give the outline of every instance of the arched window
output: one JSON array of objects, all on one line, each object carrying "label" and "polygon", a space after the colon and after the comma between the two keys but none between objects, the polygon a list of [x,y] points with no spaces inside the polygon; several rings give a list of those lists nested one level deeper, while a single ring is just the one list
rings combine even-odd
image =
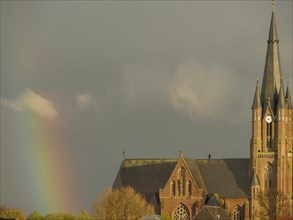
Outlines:
[{"label": "arched window", "polygon": [[171,196],[175,196],[176,194],[176,187],[175,182],[173,179],[170,184],[170,194]]},{"label": "arched window", "polygon": [[272,147],[272,123],[268,123],[266,124],[267,126],[267,147],[270,148]]},{"label": "arched window", "polygon": [[268,164],[264,169],[264,185],[266,189],[272,188],[273,180],[273,167],[269,162]]},{"label": "arched window", "polygon": [[173,218],[176,220],[189,220],[190,218],[189,212],[187,207],[185,205],[181,204],[179,205],[178,205],[173,213]]},{"label": "arched window", "polygon": [[178,195],[181,196],[185,196],[185,169],[184,167],[180,167],[178,171]]},{"label": "arched window", "polygon": [[237,205],[234,209],[233,214],[233,220],[242,220],[242,208],[241,207]]}]

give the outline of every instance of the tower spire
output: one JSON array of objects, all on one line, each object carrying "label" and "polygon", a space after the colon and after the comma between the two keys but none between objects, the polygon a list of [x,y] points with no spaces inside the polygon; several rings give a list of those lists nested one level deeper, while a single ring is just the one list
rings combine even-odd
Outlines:
[{"label": "tower spire", "polygon": [[257,79],[257,83],[255,91],[254,99],[252,107],[252,109],[262,108],[260,97],[258,82],[258,77]]},{"label": "tower spire", "polygon": [[281,70],[280,63],[279,48],[278,44],[279,42],[277,34],[276,22],[274,10],[275,5],[275,1],[273,0],[272,1],[272,12],[270,26],[269,37],[267,43],[268,43],[267,50],[265,65],[262,85],[261,96],[261,100],[262,104],[266,104],[266,101],[269,97],[271,100],[273,110],[276,105],[277,105],[279,93],[281,85]]}]

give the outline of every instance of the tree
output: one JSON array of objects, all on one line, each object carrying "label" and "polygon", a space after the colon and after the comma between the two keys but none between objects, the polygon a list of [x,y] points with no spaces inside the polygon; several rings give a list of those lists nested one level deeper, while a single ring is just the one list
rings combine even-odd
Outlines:
[{"label": "tree", "polygon": [[103,192],[100,197],[99,196],[93,205],[93,214],[95,219],[111,219],[115,220],[120,219],[137,219],[145,215],[154,213],[154,207],[146,202],[145,198],[141,194],[137,193],[134,189],[130,187],[115,189],[110,188]]},{"label": "tree", "polygon": [[0,212],[0,218],[12,219],[25,220],[26,218],[25,214],[19,209],[15,209],[9,208],[1,207]]},{"label": "tree", "polygon": [[274,220],[278,217],[282,216],[286,216],[288,215],[289,207],[289,202],[288,198],[284,195],[278,192],[274,189],[270,189],[265,192],[260,192],[257,198],[258,206],[258,207],[255,212],[255,216],[262,220]]},{"label": "tree", "polygon": [[44,220],[44,218],[39,212],[35,211],[29,215],[27,219],[28,220]]},{"label": "tree", "polygon": [[79,215],[78,220],[94,220],[94,218],[90,216],[86,210],[82,210],[81,214]]}]

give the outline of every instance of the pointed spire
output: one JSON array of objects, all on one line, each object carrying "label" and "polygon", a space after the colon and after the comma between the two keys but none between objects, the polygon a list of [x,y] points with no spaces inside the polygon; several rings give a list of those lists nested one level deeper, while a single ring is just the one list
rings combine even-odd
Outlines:
[{"label": "pointed spire", "polygon": [[[273,42],[278,41],[277,31],[275,18],[275,14],[273,10],[271,18],[271,22],[270,27],[269,37],[268,41],[269,41]],[[273,8],[274,10],[274,6]]]},{"label": "pointed spire", "polygon": [[281,81],[281,87],[279,93],[279,97],[277,107],[277,109],[286,108],[284,93],[283,88],[283,84]]},{"label": "pointed spire", "polygon": [[257,174],[256,173],[255,169],[253,169],[253,173],[251,182],[251,186],[253,186],[260,185]]},{"label": "pointed spire", "polygon": [[285,99],[288,104],[288,109],[291,110],[293,109],[291,97],[289,84],[289,80],[287,80],[287,87]]},{"label": "pointed spire", "polygon": [[275,4],[273,0],[272,4],[273,6],[273,10],[271,18],[270,29],[267,50],[265,65],[264,72],[263,80],[262,84],[261,99],[262,104],[264,104],[267,99],[267,98],[271,98],[272,108],[274,108],[276,104],[277,104],[281,81],[281,70],[280,63],[279,48],[278,44],[279,42],[277,34],[276,22],[275,18],[274,7]]},{"label": "pointed spire", "polygon": [[257,83],[255,91],[254,99],[252,107],[252,109],[262,108],[260,97],[258,82],[258,78],[257,80]]}]

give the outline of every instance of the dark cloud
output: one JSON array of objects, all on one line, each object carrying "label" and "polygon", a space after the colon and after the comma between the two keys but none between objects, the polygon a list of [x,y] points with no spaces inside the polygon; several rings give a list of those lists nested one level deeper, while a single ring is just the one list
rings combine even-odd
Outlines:
[{"label": "dark cloud", "polygon": [[[180,1],[144,1],[140,2],[128,1],[32,1],[28,2],[14,1],[1,1],[1,120],[1,141],[1,202],[24,209],[28,214],[35,209],[43,213],[59,211],[41,207],[38,199],[31,191],[31,186],[26,177],[29,172],[27,159],[24,153],[26,147],[22,141],[24,134],[18,127],[27,117],[22,111],[12,112],[7,107],[14,108],[18,107],[15,102],[27,87],[36,95],[52,102],[58,111],[59,117],[55,120],[66,143],[61,149],[68,154],[66,159],[74,177],[78,203],[72,205],[71,210],[77,212],[84,208],[90,209],[91,204],[103,188],[112,184],[122,159],[122,150],[126,149],[126,157],[178,157],[178,150],[183,149],[186,156],[193,158],[207,157],[208,152],[215,157],[248,157],[250,133],[250,109],[254,92],[256,77],[262,78],[271,11],[270,1]],[[276,5],[276,15],[283,74],[292,80],[292,1],[278,1]]]}]

